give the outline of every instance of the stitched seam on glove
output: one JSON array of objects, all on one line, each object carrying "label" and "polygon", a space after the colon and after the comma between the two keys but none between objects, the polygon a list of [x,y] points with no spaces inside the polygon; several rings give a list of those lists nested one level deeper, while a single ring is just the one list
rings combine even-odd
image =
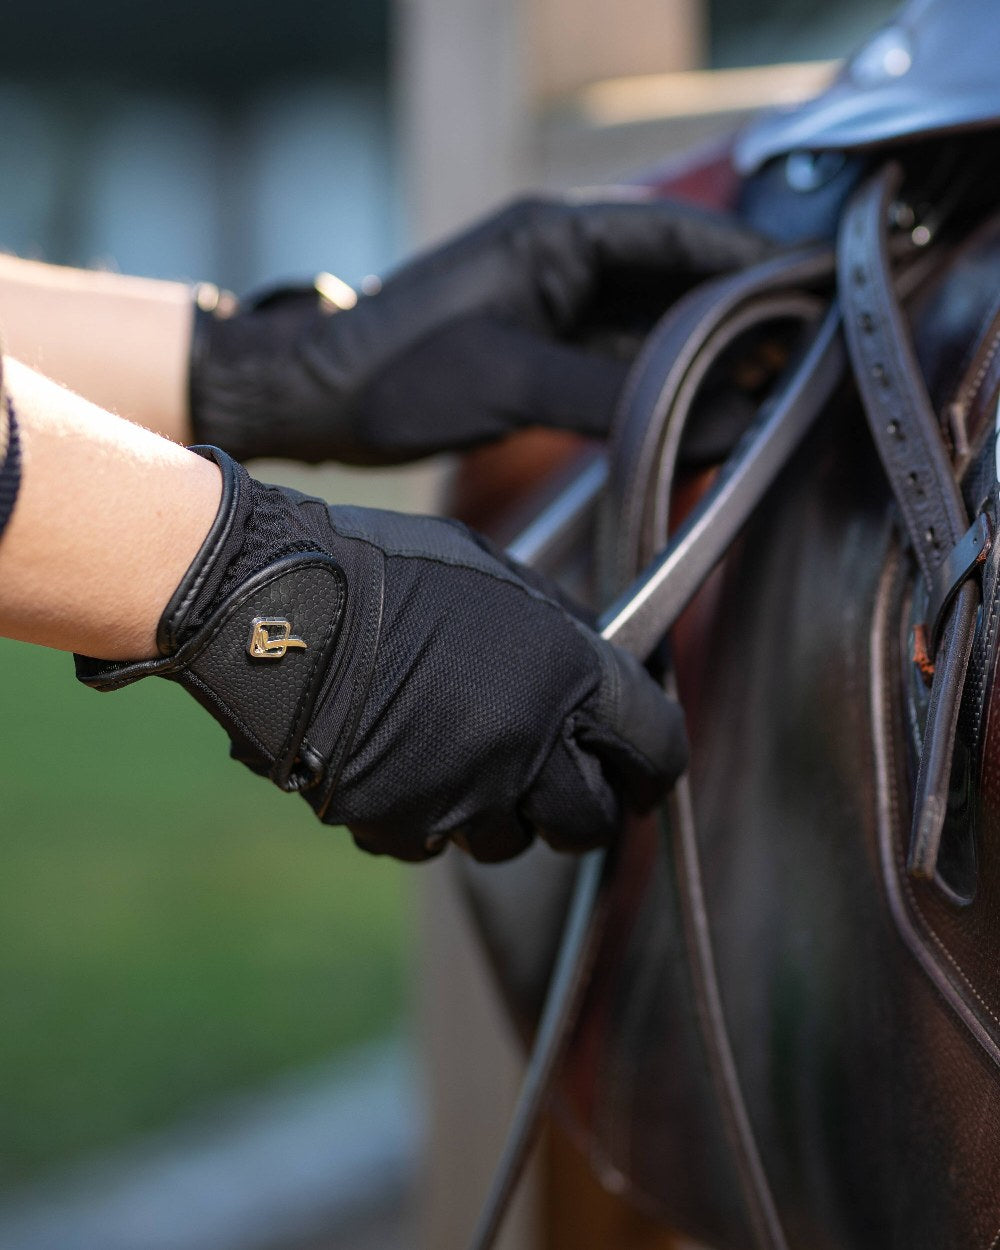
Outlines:
[{"label": "stitched seam on glove", "polygon": [[385,587],[385,560],[382,556],[373,567],[368,588],[370,598],[377,596],[378,610],[374,628],[365,632],[366,646],[360,658],[364,680],[355,683],[348,714],[342,724],[337,751],[328,761],[327,788],[317,813],[322,819],[330,805],[346,761],[350,753],[370,689],[374,673],[375,661],[381,636],[384,609]]},{"label": "stitched seam on glove", "polygon": [[579,722],[588,722],[600,731],[601,736],[607,740],[613,740],[631,760],[647,766],[646,771],[652,773],[657,772],[660,766],[631,741],[622,737],[618,731],[601,719],[588,713],[585,709],[578,709],[576,715]]},{"label": "stitched seam on glove", "polygon": [[196,446],[189,449],[203,458],[217,464],[222,478],[222,496],[217,514],[185,578],[186,587],[182,581],[183,594],[179,602],[171,601],[164,610],[157,631],[157,644],[163,654],[168,654],[176,649],[178,632],[198,595],[213,570],[215,553],[221,536],[227,532],[236,516],[241,495],[241,485],[238,473],[231,471],[215,456],[215,448]]},{"label": "stitched seam on glove", "polygon": [[[311,722],[311,714],[321,691],[326,684],[327,664],[335,648],[343,619],[346,596],[346,586],[343,575],[334,575],[337,599],[335,612],[318,647],[318,654],[314,657],[312,673],[309,681],[305,684],[293,715],[290,728],[279,754],[278,761],[281,767],[275,770],[274,779],[282,788],[286,788],[297,753]],[[311,784],[318,782],[322,778],[318,775]]]},{"label": "stitched seam on glove", "polygon": [[[541,824],[534,824],[523,815],[523,805],[530,799],[531,793],[549,762],[551,755],[563,743],[570,764],[579,779],[580,789],[589,794],[595,794],[583,764],[582,757],[585,753],[576,741],[573,730],[574,714],[570,714],[553,736],[549,750],[542,757],[529,785],[524,788],[516,809],[516,814],[523,828],[531,834],[541,836],[552,845],[556,846],[562,841],[557,834],[553,837],[552,831]],[[621,805],[616,801],[619,821],[622,814]]]},{"label": "stitched seam on glove", "polygon": [[[425,549],[398,548],[386,545],[370,536],[334,526],[337,537],[347,540],[362,542],[377,552],[387,557],[422,561],[430,564],[459,569],[508,585],[514,590],[554,609],[564,617],[585,628],[585,622],[577,622],[575,617],[558,601],[522,580],[513,571],[507,570],[498,557],[483,550],[484,559],[496,564],[496,568],[485,568],[477,563],[471,563],[466,560],[428,553]],[[466,528],[459,522],[445,521],[450,525],[464,532]]]}]

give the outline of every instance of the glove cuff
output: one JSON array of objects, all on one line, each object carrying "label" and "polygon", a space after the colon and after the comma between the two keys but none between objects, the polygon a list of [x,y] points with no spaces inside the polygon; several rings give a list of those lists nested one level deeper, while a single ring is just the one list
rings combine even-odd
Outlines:
[{"label": "glove cuff", "polygon": [[[310,283],[270,287],[242,300],[207,283],[193,290],[193,316],[188,377],[188,408],[195,441],[221,445],[241,462],[263,456],[315,461],[338,457],[336,391],[327,375],[314,378],[298,356],[299,346],[319,327],[325,327],[337,313],[354,307],[358,296],[348,285],[330,274],[321,273]],[[347,459],[352,457],[352,439],[348,439],[342,450]]]},{"label": "glove cuff", "polygon": [[240,572],[253,517],[249,474],[216,448],[195,448],[198,453],[215,460],[223,475],[223,494],[218,514],[201,548],[164,611],[156,635],[161,658],[136,661],[103,661],[76,655],[77,678],[99,691],[115,690],[149,675],[178,681],[219,720],[231,737],[234,756],[285,789],[305,789],[319,781],[327,761],[302,747],[317,704],[336,675],[333,657],[345,612],[347,581],[341,565],[329,554],[316,549],[288,552],[279,535],[253,535],[252,552],[258,570],[245,577]]}]

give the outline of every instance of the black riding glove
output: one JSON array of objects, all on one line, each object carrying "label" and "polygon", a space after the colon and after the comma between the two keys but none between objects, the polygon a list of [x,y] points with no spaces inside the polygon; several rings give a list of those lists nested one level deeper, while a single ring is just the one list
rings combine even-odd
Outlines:
[{"label": "black riding glove", "polygon": [[450,838],[484,861],[514,856],[538,833],[558,848],[581,849],[610,841],[620,824],[622,805],[644,809],[658,800],[684,767],[686,751],[682,716],[637,662],[598,638],[561,605],[553,588],[457,522],[326,503],[291,490],[262,484],[217,449],[198,449],[218,461],[225,488],[218,518],[158,624],[159,659],[115,663],[77,657],[78,676],[89,685],[107,691],[154,673],[179,682],[215,716],[231,736],[233,756],[286,790],[299,790],[324,822],[347,825],[363,848],[415,861],[434,855]]},{"label": "black riding glove", "polygon": [[341,309],[312,287],[278,291],[243,306],[223,305],[197,311],[189,379],[192,422],[197,439],[219,445],[241,460],[264,455],[361,463],[388,463],[480,444],[525,425],[546,425],[605,435],[627,371],[626,358],[641,341],[633,321],[649,306],[641,330],[678,294],[701,278],[758,261],[770,245],[727,218],[663,200],[632,198],[597,202],[524,200],[401,269],[375,294],[358,296],[339,283]]}]

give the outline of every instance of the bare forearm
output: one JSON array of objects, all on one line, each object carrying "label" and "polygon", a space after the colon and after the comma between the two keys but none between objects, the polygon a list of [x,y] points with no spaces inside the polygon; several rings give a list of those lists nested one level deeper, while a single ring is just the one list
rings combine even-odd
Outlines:
[{"label": "bare forearm", "polygon": [[188,425],[187,380],[192,316],[191,291],[185,284],[61,267],[0,255],[0,314],[5,352],[97,404],[179,442],[191,442]]},{"label": "bare forearm", "polygon": [[104,411],[8,358],[4,363],[4,384],[17,412],[24,458],[21,490],[10,521],[0,540],[0,635],[111,659],[154,655],[156,626],[160,615],[204,539],[218,508],[221,481],[214,465],[179,446]]}]

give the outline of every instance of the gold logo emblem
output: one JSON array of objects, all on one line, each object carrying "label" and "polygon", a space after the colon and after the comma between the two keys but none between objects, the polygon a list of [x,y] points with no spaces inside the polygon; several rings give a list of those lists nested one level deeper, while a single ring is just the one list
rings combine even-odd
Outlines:
[{"label": "gold logo emblem", "polygon": [[252,620],[250,638],[247,645],[247,652],[254,659],[281,660],[289,648],[307,649],[307,642],[291,635],[291,623],[287,620],[279,618],[258,618]]}]

